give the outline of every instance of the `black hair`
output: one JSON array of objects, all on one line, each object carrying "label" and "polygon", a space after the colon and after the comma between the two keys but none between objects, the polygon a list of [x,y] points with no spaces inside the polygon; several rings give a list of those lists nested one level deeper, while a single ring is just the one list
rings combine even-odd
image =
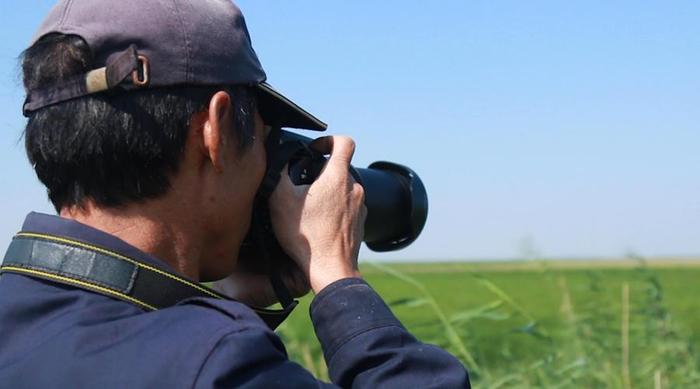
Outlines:
[{"label": "black hair", "polygon": [[[231,94],[235,122],[234,129],[240,151],[250,147],[254,130],[255,96],[249,86],[176,86],[117,93],[101,93],[42,108],[30,114],[24,133],[27,156],[41,182],[46,186],[49,198],[58,212],[64,207],[81,206],[89,199],[101,206],[117,207],[163,196],[170,188],[170,179],[179,169],[192,116],[207,107],[211,98],[217,91],[226,90]],[[85,40],[75,35],[51,34],[41,39],[22,54],[21,59],[24,86],[27,91],[46,87],[94,69],[92,54]]]}]

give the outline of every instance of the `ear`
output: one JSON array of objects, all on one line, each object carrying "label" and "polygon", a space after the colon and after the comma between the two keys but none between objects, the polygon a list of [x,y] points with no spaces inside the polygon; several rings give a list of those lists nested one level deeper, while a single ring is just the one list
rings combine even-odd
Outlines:
[{"label": "ear", "polygon": [[231,99],[228,93],[223,91],[219,91],[211,98],[205,120],[202,129],[202,144],[205,154],[212,164],[216,171],[220,172],[224,170],[225,159],[224,157],[229,138],[227,130],[232,124],[232,110]]}]

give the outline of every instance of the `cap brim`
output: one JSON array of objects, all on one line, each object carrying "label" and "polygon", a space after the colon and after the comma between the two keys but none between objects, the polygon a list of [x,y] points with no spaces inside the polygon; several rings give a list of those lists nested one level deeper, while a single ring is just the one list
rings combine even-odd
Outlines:
[{"label": "cap brim", "polygon": [[264,82],[257,85],[258,89],[258,108],[261,115],[266,124],[278,127],[324,131],[327,129],[327,124],[317,118],[293,102],[277,91],[268,84]]}]

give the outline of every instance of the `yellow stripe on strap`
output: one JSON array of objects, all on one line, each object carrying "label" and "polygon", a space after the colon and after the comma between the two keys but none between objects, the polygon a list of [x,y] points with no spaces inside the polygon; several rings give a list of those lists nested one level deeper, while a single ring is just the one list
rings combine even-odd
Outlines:
[{"label": "yellow stripe on strap", "polygon": [[119,258],[140,267],[157,273],[192,287],[214,298],[221,299],[222,297],[211,291],[199,285],[161,270],[142,263],[117,253],[81,242],[69,239],[48,235],[33,233],[20,232],[15,237],[23,237],[36,238],[68,244],[99,252],[103,254]]},{"label": "yellow stripe on strap", "polygon": [[71,284],[86,288],[95,290],[133,303],[149,310],[155,311],[157,308],[132,297],[116,291],[97,285],[87,282],[57,275],[51,273],[18,267],[8,266],[0,266],[0,272],[5,271],[17,273],[21,273],[51,279],[65,283]]}]

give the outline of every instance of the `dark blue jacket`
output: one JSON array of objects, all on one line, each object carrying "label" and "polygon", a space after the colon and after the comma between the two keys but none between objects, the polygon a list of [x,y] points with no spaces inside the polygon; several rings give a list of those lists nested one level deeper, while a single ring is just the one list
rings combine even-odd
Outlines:
[{"label": "dark blue jacket", "polygon": [[[21,275],[7,273],[0,276],[0,386],[15,388],[165,388],[254,387],[269,388],[322,387],[331,385],[318,381],[299,365],[289,360],[282,342],[249,307],[237,302],[202,298],[188,300],[176,306],[149,313],[132,304],[74,287]],[[377,294],[361,279],[345,279],[332,284],[316,296],[310,308],[312,320],[323,349],[332,382],[342,387],[387,388],[469,387],[468,375],[458,360],[439,348],[419,342],[404,328]],[[62,236],[90,243],[167,270],[166,264],[112,236],[79,223],[54,216],[29,214],[22,230]]]}]

